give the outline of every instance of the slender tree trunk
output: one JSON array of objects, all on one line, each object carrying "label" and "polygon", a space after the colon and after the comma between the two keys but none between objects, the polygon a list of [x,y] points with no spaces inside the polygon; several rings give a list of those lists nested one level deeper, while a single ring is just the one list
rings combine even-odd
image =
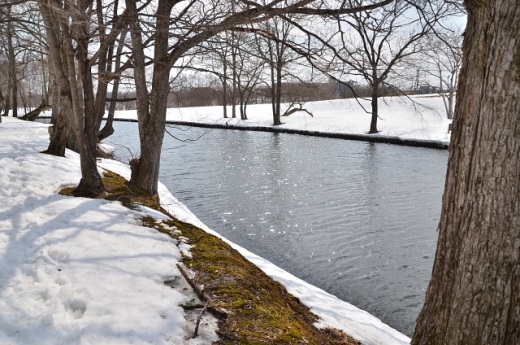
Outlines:
[{"label": "slender tree trunk", "polygon": [[237,93],[237,78],[238,80],[237,71],[237,54],[235,44],[235,36],[233,32],[232,31],[231,37],[232,43],[231,47],[232,61],[232,112],[232,118],[236,118],[236,113]]},{"label": "slender tree trunk", "polygon": [[447,177],[439,229],[439,237],[435,262],[425,304],[419,317],[412,345],[489,344],[520,344],[520,39],[520,3],[516,0],[466,0],[468,19],[463,48],[464,55],[457,98]]},{"label": "slender tree trunk", "polygon": [[[114,133],[113,122],[115,114],[117,101],[115,101],[118,96],[120,82],[120,78],[116,78],[113,83],[113,86],[111,96],[112,100],[110,103],[107,119],[105,125],[101,130],[98,135],[98,140],[100,141],[107,138]],[[116,53],[114,70],[118,71],[121,66],[121,58],[124,46],[124,42],[126,37],[128,33],[128,29],[124,29],[121,35],[120,41]],[[113,54],[112,53],[113,48],[110,48],[109,59],[110,60]],[[111,64],[109,63],[109,69],[111,69]],[[97,120],[102,121],[102,113],[101,118]],[[104,100],[106,102],[106,96]]]},{"label": "slender tree trunk", "polygon": [[[277,86],[275,73],[276,75],[275,61],[273,45],[274,44],[270,41],[267,42],[268,47],[269,57],[270,81],[271,83],[270,94],[272,110],[273,120],[273,124],[276,125],[280,120],[280,115],[277,111],[276,102],[276,90]],[[269,30],[269,25],[268,28]]]},{"label": "slender tree trunk", "polygon": [[[10,105],[13,112],[13,117],[18,117],[18,84],[16,70],[16,59],[14,47],[12,39],[14,35],[14,30],[11,19],[8,22],[8,33],[7,37],[8,51],[9,79],[10,89],[9,87],[10,93],[8,96],[11,100]],[[9,19],[11,16],[11,11],[9,7],[8,13]]]},{"label": "slender tree trunk", "polygon": [[4,109],[6,102],[5,98],[2,92],[0,87],[0,122],[1,124],[2,120],[1,118],[3,114],[2,113]]},{"label": "slender tree trunk", "polygon": [[9,77],[7,84],[7,90],[5,102],[4,111],[3,115],[6,116],[10,115],[9,114],[9,112],[12,106],[11,103],[11,99],[10,95],[12,94],[12,89],[10,81],[10,79]]},{"label": "slender tree trunk", "polygon": [[454,112],[455,98],[455,91],[458,72],[458,70],[453,70],[455,71],[451,71],[450,80],[450,87],[448,95],[448,110],[449,108],[448,115],[448,119],[453,119]]},{"label": "slender tree trunk", "polygon": [[282,63],[280,53],[279,44],[277,41],[276,45],[277,49],[276,74],[276,112],[275,110],[276,114],[274,121],[274,125],[281,125],[281,103],[282,81]]},{"label": "slender tree trunk", "polygon": [[228,103],[227,96],[227,68],[228,68],[226,59],[224,56],[223,61],[223,78],[222,82],[223,92],[222,90],[223,98],[223,116],[224,118],[228,118],[227,109],[227,101]]},{"label": "slender tree trunk", "polygon": [[378,108],[379,88],[379,84],[375,81],[371,87],[371,118],[369,134],[373,134],[378,133],[377,123],[378,117]]}]

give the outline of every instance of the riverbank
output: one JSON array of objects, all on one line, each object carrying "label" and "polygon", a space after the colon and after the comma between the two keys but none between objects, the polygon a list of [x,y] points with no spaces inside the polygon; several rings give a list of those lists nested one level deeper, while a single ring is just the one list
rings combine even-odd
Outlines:
[{"label": "riverbank", "polygon": [[[174,125],[183,125],[227,129],[260,131],[308,135],[361,141],[380,142],[401,145],[444,149],[448,147],[450,137],[449,128],[451,121],[446,118],[441,97],[437,95],[417,95],[406,98],[392,97],[382,97],[380,101],[380,118],[378,122],[379,134],[367,134],[371,117],[364,109],[371,109],[369,100],[341,99],[306,103],[303,107],[313,115],[300,111],[288,116],[281,117],[283,124],[279,126],[273,126],[271,104],[248,105],[247,109],[248,120],[242,120],[234,118],[223,118],[223,110],[221,106],[184,108],[169,108],[167,114],[167,123]],[[127,121],[136,121],[137,116],[135,111],[118,111],[114,117],[118,120]],[[232,111],[228,106],[228,115]]]},{"label": "riverbank", "polygon": [[[288,116],[281,116],[282,124],[278,126],[273,125],[271,104],[256,104],[247,106],[248,120],[241,120],[237,118],[223,118],[223,106],[194,107],[186,108],[168,108],[166,121],[167,125],[180,125],[196,127],[294,134],[350,140],[439,149],[448,149],[451,134],[450,130],[451,120],[446,118],[442,98],[438,95],[417,95],[406,97],[381,97],[379,106],[380,116],[378,122],[379,134],[367,134],[371,116],[365,111],[370,108],[369,100],[339,99],[306,103],[304,107],[309,113],[300,111]],[[115,115],[115,121],[137,122],[137,115],[135,110],[128,111],[117,111]],[[41,117],[50,119],[50,112],[46,111]],[[231,114],[231,107],[227,106],[227,113]]]},{"label": "riverbank", "polygon": [[[143,226],[139,219],[146,217],[165,218],[150,209],[142,208],[132,211],[117,202],[66,197],[56,194],[61,188],[77,184],[80,177],[78,156],[69,151],[66,158],[48,156],[38,153],[46,148],[48,142],[46,126],[6,118],[0,126],[0,190],[4,201],[0,207],[1,220],[0,251],[1,259],[0,304],[0,342],[12,344],[52,344],[61,342],[88,341],[105,344],[126,343],[183,344],[209,344],[217,338],[210,322],[199,330],[200,338],[187,339],[192,332],[191,325],[184,317],[184,311],[178,305],[192,298],[166,286],[164,282],[174,280],[181,276],[175,264],[181,260],[182,254],[175,240]],[[321,326],[340,329],[366,344],[405,344],[410,340],[372,316],[292,276],[268,262],[231,243],[235,249],[274,279],[281,282],[291,294],[297,297],[319,317]],[[160,195],[162,206],[181,221],[193,224],[209,233],[213,233],[161,185]],[[99,166],[125,175],[129,173],[127,167],[117,162],[103,160]]]}]

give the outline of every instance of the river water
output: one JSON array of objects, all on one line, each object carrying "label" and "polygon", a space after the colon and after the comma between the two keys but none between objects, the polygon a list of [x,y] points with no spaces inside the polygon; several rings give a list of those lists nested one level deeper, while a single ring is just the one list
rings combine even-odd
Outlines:
[{"label": "river water", "polygon": [[[226,130],[212,130],[197,128],[169,128],[170,132],[185,142],[166,136],[161,163],[161,181],[206,224],[230,240],[269,260],[293,274],[373,314],[391,326],[408,335],[412,334],[417,316],[422,306],[433,263],[447,161],[447,151],[294,135]],[[107,141],[117,147],[116,154],[127,161],[130,153],[138,154],[137,123],[116,122],[116,133]]]}]

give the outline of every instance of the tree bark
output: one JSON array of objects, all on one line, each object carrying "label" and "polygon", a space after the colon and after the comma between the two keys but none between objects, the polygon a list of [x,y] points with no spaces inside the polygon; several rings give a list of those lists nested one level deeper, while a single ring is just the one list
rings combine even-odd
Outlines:
[{"label": "tree bark", "polygon": [[457,98],[447,177],[439,229],[439,237],[435,262],[425,304],[419,317],[412,343],[413,345],[460,344],[520,344],[520,121],[520,3],[516,0],[467,0],[468,20],[463,48],[464,55]]}]

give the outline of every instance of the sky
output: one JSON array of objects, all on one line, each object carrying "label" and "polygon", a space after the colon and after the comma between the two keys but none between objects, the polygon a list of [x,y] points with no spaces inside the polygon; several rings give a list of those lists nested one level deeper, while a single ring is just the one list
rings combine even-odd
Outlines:
[{"label": "sky", "polygon": [[[152,229],[141,226],[139,219],[146,215],[163,220],[165,216],[147,208],[129,210],[117,202],[67,197],[56,194],[61,188],[78,184],[80,177],[79,155],[68,151],[65,158],[40,154],[48,145],[47,125],[25,122],[4,117],[0,129],[0,236],[0,344],[209,344],[216,339],[214,318],[205,315],[199,338],[188,339],[194,329],[193,315],[186,315],[179,305],[194,297],[190,293],[168,287],[163,282],[181,276],[175,264],[181,260],[181,250],[187,250],[187,246]],[[321,318],[318,325],[338,328],[367,345],[407,345],[410,339],[364,311],[293,276],[264,259],[236,245],[231,245],[244,256],[282,284]],[[315,117],[299,114],[287,118],[287,125],[304,129],[363,131],[369,124],[348,100],[309,103]],[[406,103],[395,103],[393,108],[382,113],[382,135],[412,136],[447,141],[442,114],[425,110],[418,120]],[[188,222],[218,236],[195,216],[161,184],[159,192],[162,205],[180,220]],[[218,109],[170,109],[168,117],[197,118],[202,121],[220,121]],[[108,169],[129,178],[129,167],[117,161],[101,160],[99,165],[100,173]],[[251,107],[251,123],[269,125],[268,106]],[[131,117],[136,114],[124,112],[117,115]],[[425,97],[432,104],[440,100]],[[387,99],[387,105],[396,100]]]}]

